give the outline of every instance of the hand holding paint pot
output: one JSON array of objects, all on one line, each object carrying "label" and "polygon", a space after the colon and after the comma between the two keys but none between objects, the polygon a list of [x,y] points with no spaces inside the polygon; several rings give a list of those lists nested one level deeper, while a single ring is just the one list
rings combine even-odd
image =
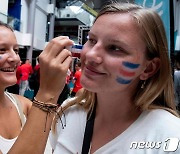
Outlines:
[{"label": "hand holding paint pot", "polygon": [[72,46],[68,46],[65,48],[73,53],[80,53],[82,51],[83,45],[77,44],[73,44]]},{"label": "hand holding paint pot", "polygon": [[[58,97],[60,93],[64,87],[66,75],[69,67],[72,60],[70,51],[66,49],[64,49],[65,46],[69,46],[73,45],[73,41],[71,41],[68,37],[62,36],[55,38],[50,41],[44,50],[40,55],[39,58],[41,70],[40,68],[40,88],[38,92],[37,97],[40,96],[39,100],[40,99],[43,101],[47,100],[52,97]],[[42,97],[43,95],[43,99]]]}]

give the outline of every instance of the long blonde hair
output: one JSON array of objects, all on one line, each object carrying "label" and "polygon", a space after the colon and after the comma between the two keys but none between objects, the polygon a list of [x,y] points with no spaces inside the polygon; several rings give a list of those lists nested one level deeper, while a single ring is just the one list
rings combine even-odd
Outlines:
[{"label": "long blonde hair", "polygon": [[[134,4],[126,3],[118,3],[114,2],[107,5],[102,8],[94,22],[101,16],[105,14],[129,13],[132,17],[139,28],[141,32],[142,39],[143,39],[146,45],[146,58],[150,60],[156,57],[160,58],[160,67],[156,74],[147,80],[144,89],[140,88],[141,82],[137,85],[137,90],[134,96],[134,101],[137,107],[139,107],[142,111],[146,110],[155,109],[163,109],[167,110],[177,116],[178,116],[175,105],[174,100],[174,92],[172,75],[170,62],[168,54],[168,48],[166,36],[164,28],[163,23],[159,15],[154,11],[150,9],[145,9],[140,6]],[[88,91],[84,90],[83,94],[67,104],[62,110],[66,110],[70,106],[77,104],[85,108],[87,112],[91,112],[94,105],[95,101],[96,94]],[[86,100],[83,104],[81,100]]]}]

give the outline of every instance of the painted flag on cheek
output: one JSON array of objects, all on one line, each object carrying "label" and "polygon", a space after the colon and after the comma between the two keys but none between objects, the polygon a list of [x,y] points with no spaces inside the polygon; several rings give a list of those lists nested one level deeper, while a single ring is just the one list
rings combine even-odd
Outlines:
[{"label": "painted flag on cheek", "polygon": [[124,62],[122,63],[123,67],[119,69],[119,74],[121,75],[117,77],[116,80],[118,83],[123,84],[129,84],[132,80],[136,73],[135,71],[139,66],[139,64],[132,63],[128,62]]}]

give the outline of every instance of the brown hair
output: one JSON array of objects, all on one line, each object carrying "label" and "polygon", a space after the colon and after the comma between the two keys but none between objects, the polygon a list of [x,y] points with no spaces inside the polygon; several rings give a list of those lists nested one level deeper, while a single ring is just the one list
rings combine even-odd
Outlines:
[{"label": "brown hair", "polygon": [[1,27],[5,27],[9,29],[13,32],[13,28],[9,25],[5,23],[4,24],[1,20],[0,22],[0,27],[3,26]]}]

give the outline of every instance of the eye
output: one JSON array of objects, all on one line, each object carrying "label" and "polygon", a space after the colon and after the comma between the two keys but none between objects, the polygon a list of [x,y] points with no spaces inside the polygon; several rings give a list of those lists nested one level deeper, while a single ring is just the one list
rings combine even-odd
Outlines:
[{"label": "eye", "polygon": [[19,52],[19,48],[15,48],[14,51],[17,55]]},{"label": "eye", "polygon": [[128,54],[128,52],[124,49],[116,45],[109,45],[108,47],[107,45],[107,49],[110,53],[123,54]]},{"label": "eye", "polygon": [[121,49],[115,45],[110,45],[109,48],[109,50],[115,51],[119,51]]},{"label": "eye", "polygon": [[91,44],[92,45],[96,44],[97,41],[89,36],[87,36],[87,42]]},{"label": "eye", "polygon": [[4,48],[0,48],[0,51],[6,51],[6,49]]},{"label": "eye", "polygon": [[0,48],[0,54],[2,54],[6,52],[6,48]]}]

